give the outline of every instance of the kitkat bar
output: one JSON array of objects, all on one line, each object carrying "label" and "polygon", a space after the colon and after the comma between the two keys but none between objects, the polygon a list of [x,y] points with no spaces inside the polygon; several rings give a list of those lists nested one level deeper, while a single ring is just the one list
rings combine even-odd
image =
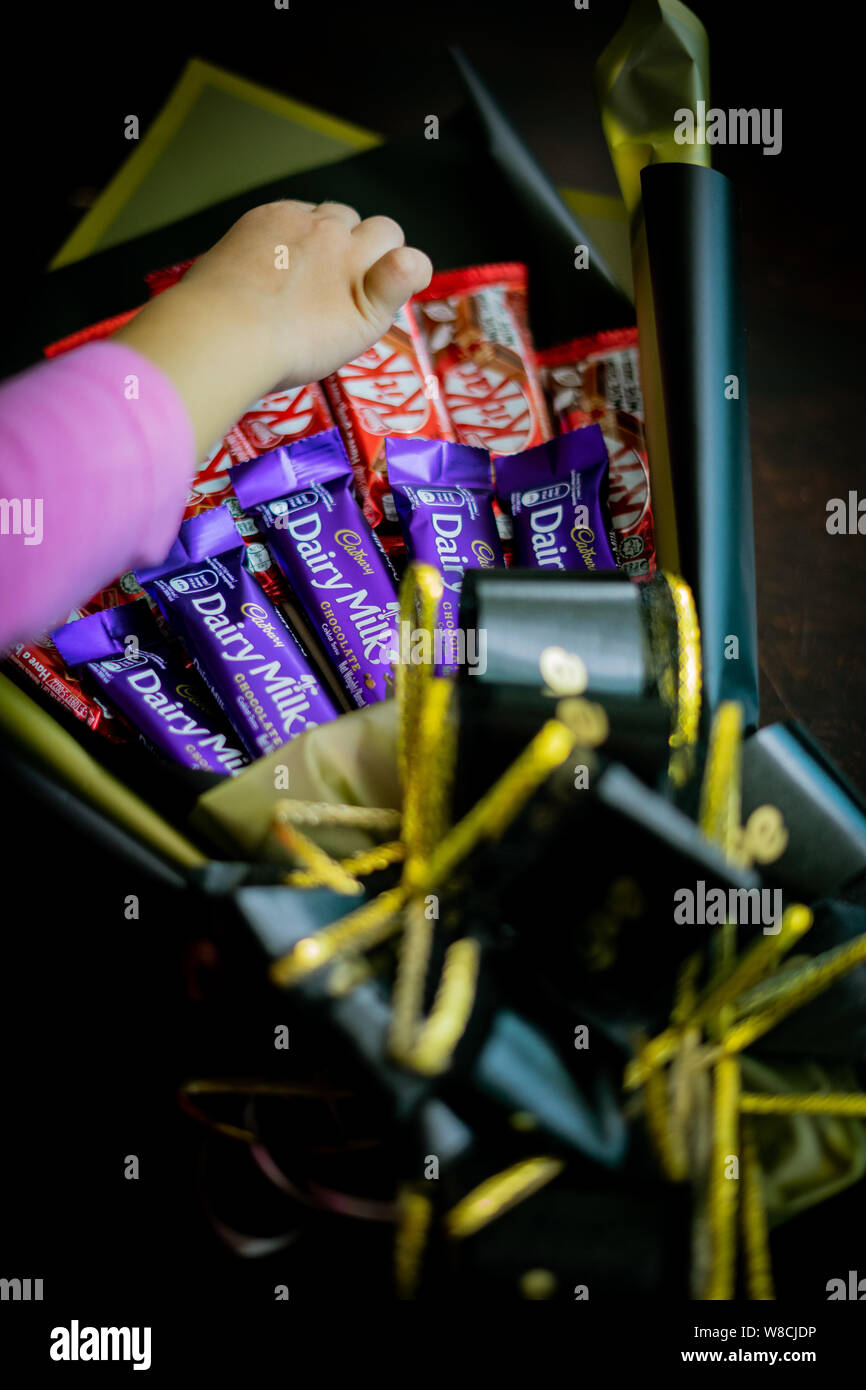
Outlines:
[{"label": "kitkat bar", "polygon": [[198,464],[190,482],[183,518],[185,520],[222,503],[233,492],[229,473],[233,460],[227,444],[221,439],[211,449],[202,461]]},{"label": "kitkat bar", "polygon": [[230,471],[234,462],[227,441],[221,440],[209,453],[192,480],[183,517],[184,522],[225,503],[234,521],[236,528],[246,544],[248,568],[271,601],[275,603],[284,603],[288,597],[286,585],[277,565],[264,544],[264,540],[252,517],[243,512],[234,494]]},{"label": "kitkat bar", "polygon": [[440,398],[440,391],[410,304],[401,308],[391,328],[373,347],[326,378],[323,383],[352,466],[357,494],[368,522],[376,528],[384,518],[396,522],[396,515],[388,504],[389,492],[385,460],[385,438],[389,437],[455,440],[454,432]]},{"label": "kitkat bar", "polygon": [[538,353],[543,383],[560,431],[578,429],[588,424],[599,424],[602,430],[609,455],[609,481],[608,504],[617,537],[621,568],[633,578],[651,577],[656,568],[651,492],[639,367],[637,328],[600,332]]},{"label": "kitkat bar", "polygon": [[224,440],[234,462],[246,462],[282,445],[289,445],[303,438],[332,429],[334,422],[322,388],[315,383],[268,394],[253,405],[227,433]]},{"label": "kitkat bar", "polygon": [[441,390],[441,394],[459,442],[488,450],[493,457],[520,452],[552,438],[552,431],[537,369],[528,323],[526,266],[518,263],[502,263],[435,274],[429,287],[413,299],[412,305]]}]

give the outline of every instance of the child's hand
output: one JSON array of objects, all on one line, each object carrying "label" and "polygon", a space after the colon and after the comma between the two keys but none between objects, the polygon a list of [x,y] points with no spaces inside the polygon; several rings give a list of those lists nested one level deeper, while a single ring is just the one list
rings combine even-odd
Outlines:
[{"label": "child's hand", "polygon": [[257,399],[278,384],[297,385],[317,380],[360,354],[380,338],[405,300],[428,284],[433,267],[424,253],[405,247],[402,229],[387,216],[361,220],[355,210],[338,203],[309,204],[289,201],[263,205],[245,214],[211,250],[199,258],[180,284],[156,297],[116,336],[154,362],[171,378],[188,407],[200,455]]},{"label": "child's hand", "polygon": [[273,378],[294,386],[322,378],[372,346],[391,325],[401,304],[429,283],[433,267],[424,253],[405,247],[402,229],[389,217],[377,216],[362,220],[356,210],[339,203],[314,204],[285,201],[260,206],[245,214],[211,250],[197,260],[183,283],[236,303],[239,318],[253,316],[273,340]]}]

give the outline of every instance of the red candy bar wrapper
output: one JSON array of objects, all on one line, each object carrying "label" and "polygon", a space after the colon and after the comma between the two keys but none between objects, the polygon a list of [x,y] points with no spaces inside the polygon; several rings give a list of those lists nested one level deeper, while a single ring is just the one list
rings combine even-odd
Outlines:
[{"label": "red candy bar wrapper", "polygon": [[[233,463],[248,461],[267,451],[333,427],[334,422],[322,390],[317,383],[271,392],[256,402],[212,449],[198,467],[187,501],[184,520],[231,499],[232,486],[228,471]],[[194,258],[147,273],[145,279],[152,298],[175,286],[194,264]],[[241,534],[247,539],[258,535],[254,524],[239,511],[233,514]],[[248,523],[245,530],[242,520]]]},{"label": "red candy bar wrapper", "polygon": [[195,258],[184,261],[146,273],[145,278],[151,297],[158,295],[179,282],[194,263]]},{"label": "red candy bar wrapper", "polygon": [[[134,308],[92,324],[45,347],[43,351],[46,358],[53,358],[91,342],[103,340],[111,336],[131,320],[143,306],[138,306]],[[151,298],[178,282],[194,262],[191,260],[148,273],[145,278]]]},{"label": "red candy bar wrapper", "polygon": [[275,602],[283,601],[287,593],[286,585],[278,568],[266,548],[262,537],[252,517],[243,512],[233,494],[230,471],[234,461],[227,440],[221,440],[209,453],[193,478],[183,517],[183,521],[226,503],[238,529],[247,546],[249,567],[266,594]]},{"label": "red candy bar wrapper", "polygon": [[48,359],[60,356],[67,352],[91,342],[99,341],[109,337],[130,321],[138,313],[141,306],[135,308],[96,323],[63,338],[43,348],[44,354]]},{"label": "red candy bar wrapper", "polygon": [[69,621],[82,617],[89,616],[98,611],[136,601],[144,597],[144,592],[132,571],[128,571],[98,592],[84,604],[74,609],[69,616]]},{"label": "red candy bar wrapper", "polygon": [[[6,654],[5,663],[23,673],[36,684],[45,696],[54,701],[92,730],[114,742],[124,742],[134,735],[124,720],[94,696],[89,686],[83,686],[79,678],[67,668],[47,632],[26,643],[15,643]],[[110,607],[118,606],[142,597],[143,591],[130,571],[69,613],[69,621]]]},{"label": "red candy bar wrapper", "polygon": [[232,493],[231,468],[233,464],[248,461],[280,445],[285,445],[334,427],[325,396],[317,383],[268,394],[254,404],[210,452],[200,466],[193,480],[184,515],[184,520],[226,502],[247,545],[249,566],[268,597],[275,602],[285,601],[287,592],[285,582],[252,518],[242,511]]},{"label": "red candy bar wrapper", "polygon": [[333,427],[334,421],[321,387],[316,383],[269,394],[255,403],[226,435],[224,441],[228,448],[233,462],[246,462],[281,445],[289,445],[306,436],[322,432]]},{"label": "red candy bar wrapper", "polygon": [[649,578],[656,570],[653,519],[636,327],[594,334],[541,352],[538,359],[545,388],[561,433],[595,422],[601,426],[609,456],[609,509],[617,536],[622,569],[633,578]]},{"label": "red candy bar wrapper", "polygon": [[114,742],[123,742],[128,735],[124,724],[86,690],[77,677],[68,671],[57,650],[46,634],[26,643],[14,643],[5,655],[3,664],[26,675],[46,697],[60,705],[70,714],[94,731]]},{"label": "red candy bar wrapper", "polygon": [[475,267],[435,274],[429,287],[411,301],[441,389],[442,396],[459,442],[487,449],[493,457],[519,452],[551,439],[552,432],[528,326],[526,267],[518,262]]},{"label": "red candy bar wrapper", "polygon": [[325,379],[323,383],[352,466],[358,498],[369,523],[376,528],[384,518],[396,524],[396,514],[388,487],[385,457],[385,437],[455,440],[454,434],[411,306],[405,305],[399,311],[392,327],[372,348]]},{"label": "red candy bar wrapper", "polygon": [[210,452],[193,478],[182,520],[187,520],[224,503],[228,506],[237,528],[247,545],[249,567],[269,598],[277,603],[286,597],[286,585],[278,568],[266,548],[262,537],[252,517],[243,512],[233,495],[230,472],[234,460],[226,440],[221,440]]}]

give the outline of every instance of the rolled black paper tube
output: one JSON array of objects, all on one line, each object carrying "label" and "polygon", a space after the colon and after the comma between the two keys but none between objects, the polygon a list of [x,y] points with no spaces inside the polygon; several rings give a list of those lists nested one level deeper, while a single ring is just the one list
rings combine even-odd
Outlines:
[{"label": "rolled black paper tube", "polygon": [[466,571],[461,595],[460,624],[464,632],[476,632],[476,651],[484,654],[487,668],[474,674],[467,663],[460,668],[463,683],[504,683],[541,689],[544,685],[539,664],[544,649],[557,647],[581,657],[592,688],[622,696],[640,696],[652,686],[653,670],[638,587],[616,571],[595,573],[533,570],[475,570]]},{"label": "rolled black paper tube", "polygon": [[[610,729],[602,752],[624,762],[652,784],[660,777],[668,760],[671,711],[662,704],[656,678],[658,655],[651,648],[648,608],[651,588],[637,586],[620,574],[529,570],[470,570],[464,578],[459,624],[466,634],[473,633],[479,662],[460,666],[459,693],[460,727],[456,789],[456,811],[465,811],[510,764],[546,720],[556,715],[557,699],[577,692],[568,689],[568,657],[578,655],[587,670],[587,698],[604,706]],[[564,653],[561,671],[556,670],[556,649]]]},{"label": "rolled black paper tube", "polygon": [[641,173],[643,208],[664,400],[681,572],[694,590],[701,630],[706,704],[711,711],[725,698],[742,701],[747,729],[757,727],[759,708],[753,518],[738,228],[732,184],[716,170],[689,164],[656,164]]}]

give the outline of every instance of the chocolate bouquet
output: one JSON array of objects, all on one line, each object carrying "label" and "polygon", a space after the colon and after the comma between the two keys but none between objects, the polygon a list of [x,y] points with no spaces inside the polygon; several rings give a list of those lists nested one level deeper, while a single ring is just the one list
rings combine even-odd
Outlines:
[{"label": "chocolate bouquet", "polygon": [[[636,302],[633,307],[473,70],[458,56],[469,107],[423,156],[396,143],[258,191],[251,198],[338,196],[364,207],[385,183],[406,229],[443,267],[376,346],[325,380],[257,401],[200,464],[177,542],[159,567],[121,578],[52,633],[8,654],[0,709],[11,763],[57,780],[106,847],[166,865],[221,952],[242,1017],[279,1006],[319,1060],[278,1066],[238,1039],[227,1076],[189,1079],[178,1099],[215,1145],[245,1145],[283,1204],[335,1252],[351,1226],[379,1298],[567,1299],[627,1293],[718,1299],[775,1297],[772,1255],[789,1219],[835,1193],[862,1215],[866,942],[866,806],[800,725],[760,728],[746,380],[733,189],[700,148],[673,143],[670,112],[706,94],[706,36],[681,4],[637,2],[598,65],[603,122],[631,218]],[[252,201],[247,195],[54,275],[62,315],[32,326],[57,354],[116,327],[122,304],[176,282],[199,251]],[[374,1142],[375,1161],[351,1144],[324,1146],[313,1104],[344,1105]],[[219,1233],[242,1254],[256,1243],[221,1219]],[[454,217],[468,169],[476,197]],[[572,270],[574,246],[588,249],[586,268]]]}]

